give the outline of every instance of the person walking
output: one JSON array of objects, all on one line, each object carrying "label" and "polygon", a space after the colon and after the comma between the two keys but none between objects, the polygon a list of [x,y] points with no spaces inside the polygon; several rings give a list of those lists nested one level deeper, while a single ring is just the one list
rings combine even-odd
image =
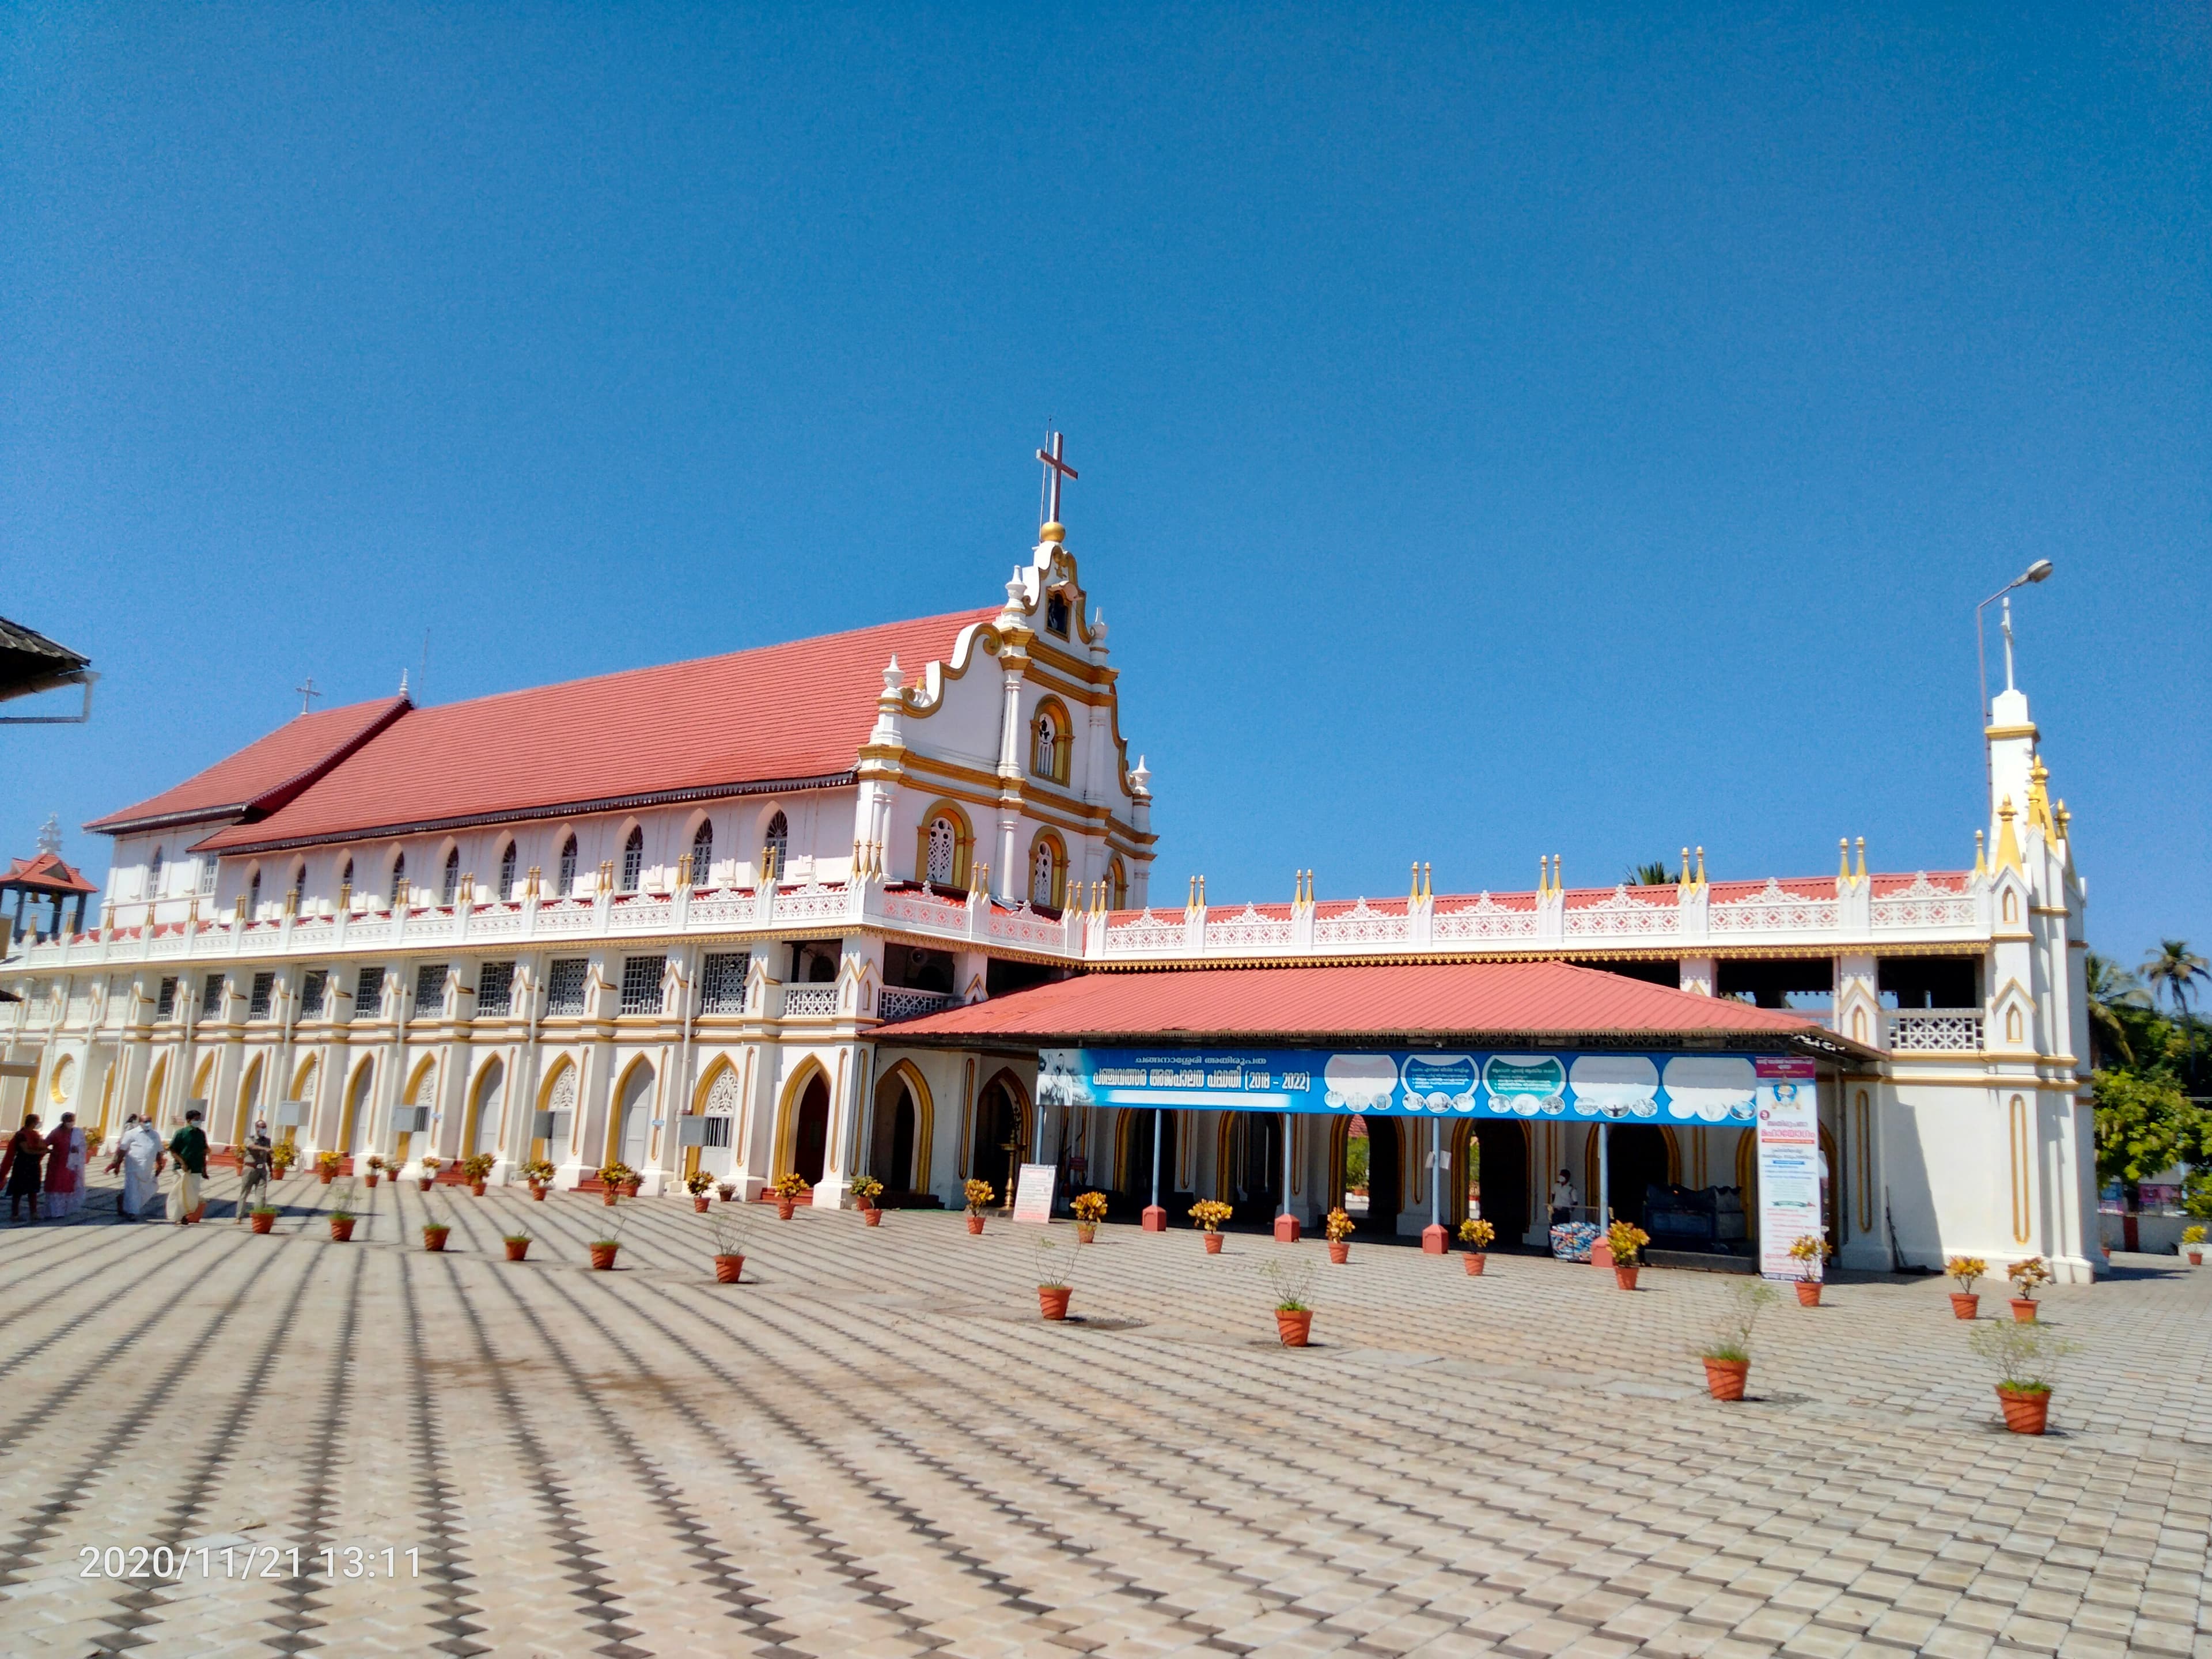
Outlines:
[{"label": "person walking", "polygon": [[39,1132],[40,1116],[35,1113],[27,1115],[22,1124],[10,1139],[4,1154],[0,1154],[0,1186],[4,1186],[9,1202],[9,1224],[18,1221],[23,1199],[30,1200],[32,1221],[40,1220],[41,1169],[46,1141]]},{"label": "person walking", "polygon": [[233,1224],[244,1224],[256,1193],[265,1203],[270,1193],[273,1159],[273,1146],[265,1120],[257,1120],[246,1146],[241,1150],[241,1184]]},{"label": "person walking", "polygon": [[179,1165],[179,1184],[171,1194],[168,1208],[169,1219],[180,1226],[199,1221],[204,1204],[202,1188],[205,1176],[209,1140],[198,1124],[203,1113],[197,1108],[186,1112],[185,1124],[170,1140],[167,1150]]},{"label": "person walking", "polygon": [[119,1166],[125,1180],[118,1204],[119,1217],[137,1222],[158,1194],[158,1180],[167,1161],[162,1144],[150,1121],[133,1115],[127,1121],[108,1170],[113,1174]]},{"label": "person walking", "polygon": [[82,1202],[86,1141],[84,1132],[76,1126],[74,1111],[63,1112],[53,1132],[47,1137],[45,1182],[46,1212],[47,1219],[62,1219],[74,1213]]}]

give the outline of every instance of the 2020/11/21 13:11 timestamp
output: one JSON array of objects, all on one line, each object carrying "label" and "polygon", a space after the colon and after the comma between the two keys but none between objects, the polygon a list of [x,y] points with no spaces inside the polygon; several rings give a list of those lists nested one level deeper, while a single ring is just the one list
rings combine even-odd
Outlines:
[{"label": "2020/11/21 13:11 timestamp", "polygon": [[317,1572],[327,1578],[353,1580],[420,1577],[419,1547],[300,1547],[206,1545],[181,1547],[81,1547],[80,1577],[179,1581],[196,1565],[201,1577],[285,1579]]}]

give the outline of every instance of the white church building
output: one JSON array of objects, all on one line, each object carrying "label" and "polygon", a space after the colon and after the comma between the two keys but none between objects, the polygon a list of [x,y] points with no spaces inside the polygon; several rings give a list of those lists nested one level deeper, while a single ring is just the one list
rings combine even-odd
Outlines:
[{"label": "white church building", "polygon": [[[1478,1202],[1506,1241],[1545,1244],[1547,1191],[1564,1169],[1585,1202],[1646,1221],[1675,1212],[1756,1217],[1757,1144],[1751,1057],[1771,1056],[1806,1079],[1817,1115],[1820,1224],[1846,1267],[1937,1267],[1947,1255],[2046,1258],[2063,1279],[2090,1279],[2106,1262],[2097,1233],[2084,981],[2083,892],[2023,693],[2010,685],[1992,704],[1988,822],[1959,828],[1960,869],[1879,873],[1848,846],[1832,874],[1708,881],[1701,850],[1666,884],[1574,888],[1547,858],[1534,890],[1438,895],[1419,867],[1398,895],[1328,900],[1302,873],[1285,902],[1209,902],[1201,883],[1156,893],[1150,776],[1123,735],[1106,631],[1055,521],[991,606],[434,707],[397,697],[306,714],[168,791],[92,823],[114,846],[97,927],[12,946],[0,963],[1,1127],[69,1109],[112,1138],[131,1111],[173,1125],[196,1103],[222,1146],[264,1118],[306,1155],[496,1157],[495,1181],[543,1157],[573,1186],[619,1160],[656,1193],[702,1168],[752,1194],[795,1170],[820,1205],[845,1205],[855,1174],[874,1176],[895,1203],[955,1205],[971,1176],[1004,1189],[1017,1162],[1056,1164],[1063,1190],[1104,1189],[1125,1212],[1218,1195],[1248,1218],[1317,1218],[1344,1197],[1348,1143],[1366,1141],[1366,1230],[1415,1233]],[[1089,1054],[1107,1079],[1123,1054],[1192,1085],[1133,1106],[1039,1084],[1040,1057]],[[1441,1078],[1425,1132],[1340,1082],[1387,1054],[1419,1113],[1417,1068]],[[1283,1109],[1282,1078],[1311,1072],[1314,1110]]]}]

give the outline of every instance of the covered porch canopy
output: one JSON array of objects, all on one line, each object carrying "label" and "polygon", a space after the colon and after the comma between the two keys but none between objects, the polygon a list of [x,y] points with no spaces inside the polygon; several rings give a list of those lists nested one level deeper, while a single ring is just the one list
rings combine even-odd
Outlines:
[{"label": "covered porch canopy", "polygon": [[1438,1148],[1444,1122],[1507,1118],[1611,1122],[1751,1123],[1767,1078],[1809,1074],[1819,1063],[1878,1057],[1804,1016],[1697,994],[1561,961],[1188,969],[1091,973],[879,1029],[878,1040],[919,1046],[1018,1048],[1037,1053],[1039,1106],[1334,1114],[1428,1119]]}]

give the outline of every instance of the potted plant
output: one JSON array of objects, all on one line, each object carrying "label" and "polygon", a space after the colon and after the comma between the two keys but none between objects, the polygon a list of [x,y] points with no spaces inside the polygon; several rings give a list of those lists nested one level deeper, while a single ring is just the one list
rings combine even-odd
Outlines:
[{"label": "potted plant", "polygon": [[450,1224],[428,1220],[421,1228],[424,1249],[434,1252],[442,1252],[451,1231]]},{"label": "potted plant", "polygon": [[1056,1269],[1054,1256],[1056,1248],[1048,1239],[1040,1239],[1036,1243],[1037,1291],[1041,1315],[1045,1321],[1058,1322],[1066,1320],[1072,1291],[1071,1285]]},{"label": "potted plant", "polygon": [[716,1190],[720,1201],[726,1204],[733,1200],[736,1188],[734,1182],[725,1182],[718,1184]]},{"label": "potted plant", "polygon": [[521,1172],[529,1187],[533,1201],[544,1201],[549,1186],[556,1173],[555,1165],[547,1158],[533,1158],[522,1164]]},{"label": "potted plant", "polygon": [[2203,1224],[2191,1224],[2184,1229],[2181,1237],[2181,1245],[2189,1264],[2193,1267],[2201,1266],[2203,1262],[2203,1247],[2206,1240],[2207,1230]]},{"label": "potted plant", "polygon": [[1732,1288],[1729,1307],[1700,1352],[1711,1397],[1723,1401],[1741,1401],[1744,1395],[1751,1355],[1751,1338],[1759,1312],[1777,1297],[1773,1287],[1759,1279],[1739,1284]]},{"label": "potted plant", "polygon": [[985,1209],[994,1201],[994,1191],[990,1183],[980,1179],[969,1179],[963,1184],[963,1197],[967,1211],[966,1224],[969,1235],[980,1235],[984,1231]]},{"label": "potted plant", "polygon": [[1809,1235],[1798,1237],[1790,1246],[1789,1255],[1800,1264],[1800,1276],[1794,1283],[1800,1306],[1814,1307],[1820,1306],[1822,1285],[1819,1273],[1821,1265],[1832,1252],[1832,1247],[1821,1237]]},{"label": "potted plant", "polygon": [[602,1186],[602,1203],[608,1207],[614,1207],[619,1197],[629,1195],[627,1185],[633,1173],[626,1164],[617,1160],[603,1164],[595,1173]]},{"label": "potted plant", "polygon": [[623,1197],[632,1198],[638,1196],[641,1188],[642,1176],[635,1170],[627,1170],[621,1185]]},{"label": "potted plant", "polygon": [[461,1167],[473,1195],[482,1197],[485,1193],[489,1176],[496,1162],[495,1157],[489,1153],[477,1152],[462,1160]]},{"label": "potted plant", "polygon": [[611,1271],[614,1267],[619,1245],[619,1235],[627,1216],[627,1212],[618,1212],[614,1224],[603,1237],[588,1241],[587,1245],[591,1267],[599,1271]]},{"label": "potted plant", "polygon": [[808,1184],[803,1177],[795,1172],[787,1172],[775,1178],[769,1184],[769,1190],[774,1194],[776,1210],[780,1219],[787,1221],[793,1219],[799,1196],[806,1191]]},{"label": "potted plant", "polygon": [[1230,1204],[1216,1200],[1203,1200],[1192,1206],[1188,1212],[1195,1223],[1204,1231],[1206,1251],[1210,1255],[1218,1255],[1222,1251],[1223,1241],[1218,1228],[1232,1216],[1233,1211]]},{"label": "potted plant", "polygon": [[280,1212],[276,1206],[264,1205],[256,1206],[250,1211],[250,1223],[252,1232],[264,1235],[270,1233]]},{"label": "potted plant", "polygon": [[2032,1256],[2011,1264],[2007,1271],[2008,1277],[2013,1283],[2015,1291],[2010,1304],[2015,1322],[2034,1322],[2037,1319],[2037,1305],[2033,1298],[2038,1287],[2053,1281],[2054,1275],[2040,1256]]},{"label": "potted plant", "polygon": [[420,1190],[426,1192],[429,1191],[435,1180],[438,1170],[441,1165],[442,1160],[434,1155],[426,1155],[420,1160],[418,1179]]},{"label": "potted plant", "polygon": [[684,1186],[692,1197],[695,1212],[702,1212],[708,1209],[711,1200],[707,1195],[714,1184],[714,1177],[706,1171],[697,1170],[684,1177]]},{"label": "potted plant", "polygon": [[523,1261],[526,1258],[533,1237],[528,1231],[520,1230],[501,1236],[507,1258],[508,1261]]},{"label": "potted plant", "polygon": [[1977,1353],[1993,1364],[1999,1374],[1996,1389],[2008,1430],[2018,1434],[2041,1435],[2046,1431],[2056,1361],[2074,1348],[2038,1322],[1993,1321],[1978,1326],[1969,1339]]},{"label": "potted plant", "polygon": [[1262,1269],[1275,1291],[1274,1310],[1279,1341],[1286,1347],[1304,1347],[1309,1346],[1313,1310],[1307,1298],[1312,1275],[1311,1266],[1302,1262],[1295,1265],[1279,1258],[1266,1263]]},{"label": "potted plant", "polygon": [[1348,1212],[1340,1206],[1329,1211],[1324,1219],[1324,1228],[1328,1259],[1333,1264],[1342,1265],[1348,1262],[1350,1237],[1355,1224]]},{"label": "potted plant", "polygon": [[1946,1261],[1944,1271],[1959,1287],[1949,1294],[1954,1316],[1961,1320],[1972,1321],[1978,1316],[1978,1295],[1972,1287],[1989,1272],[1986,1260],[1964,1255],[1955,1255]]},{"label": "potted plant", "polygon": [[322,1184],[329,1185],[337,1174],[343,1163],[343,1155],[334,1151],[326,1151],[318,1154],[315,1160],[316,1171]]},{"label": "potted plant", "polygon": [[1105,1218],[1109,1206],[1109,1200],[1104,1193],[1094,1190],[1079,1194],[1072,1202],[1071,1207],[1075,1217],[1077,1238],[1079,1244],[1087,1244],[1095,1242],[1097,1228]]},{"label": "potted plant", "polygon": [[883,1182],[874,1177],[864,1175],[854,1176],[850,1183],[850,1189],[863,1216],[865,1225],[874,1226],[880,1225],[882,1212],[878,1201],[884,1190]]},{"label": "potted plant", "polygon": [[296,1149],[289,1142],[280,1142],[272,1148],[270,1155],[273,1175],[278,1180],[286,1178],[299,1156]]},{"label": "potted plant", "polygon": [[744,1257],[738,1226],[728,1212],[709,1209],[708,1224],[713,1242],[713,1261],[716,1283],[732,1285],[740,1282]]},{"label": "potted plant", "polygon": [[378,1184],[382,1172],[386,1166],[385,1159],[380,1155],[371,1155],[367,1161],[366,1187],[373,1191]]},{"label": "potted plant", "polygon": [[331,1238],[335,1242],[348,1242],[351,1238],[357,1218],[349,1208],[352,1182],[349,1180],[335,1196],[337,1201],[327,1215]]},{"label": "potted plant", "polygon": [[1459,1240],[1468,1248],[1464,1257],[1467,1273],[1471,1276],[1482,1274],[1486,1265],[1486,1251],[1495,1237],[1495,1226],[1484,1218],[1469,1218],[1462,1222],[1458,1229]]},{"label": "potted plant", "polygon": [[1650,1241],[1649,1234],[1626,1220],[1616,1220],[1608,1227],[1606,1241],[1610,1249],[1616,1283],[1620,1289],[1632,1291],[1636,1289],[1639,1267],[1639,1252]]}]

